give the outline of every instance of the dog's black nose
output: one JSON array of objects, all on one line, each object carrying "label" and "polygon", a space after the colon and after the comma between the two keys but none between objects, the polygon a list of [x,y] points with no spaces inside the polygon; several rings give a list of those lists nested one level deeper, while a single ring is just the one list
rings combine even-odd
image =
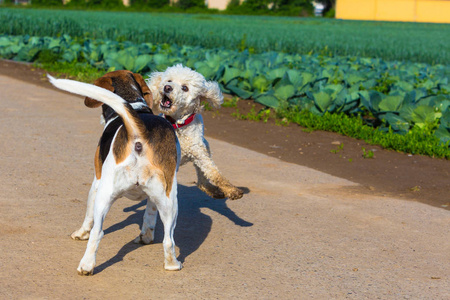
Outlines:
[{"label": "dog's black nose", "polygon": [[170,85],[165,85],[164,88],[164,92],[166,93],[170,93],[173,89]]}]

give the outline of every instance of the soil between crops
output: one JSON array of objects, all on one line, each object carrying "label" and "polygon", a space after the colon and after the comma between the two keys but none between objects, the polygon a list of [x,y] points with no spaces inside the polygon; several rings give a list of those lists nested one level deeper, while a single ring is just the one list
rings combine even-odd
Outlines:
[{"label": "soil between crops", "polygon": [[[450,210],[450,161],[442,159],[437,159],[419,155],[410,155],[389,150],[385,150],[380,147],[367,144],[363,141],[350,138],[334,133],[319,131],[307,132],[297,125],[280,126],[271,121],[267,123],[239,120],[232,115],[237,109],[224,107],[219,110],[213,111],[207,111],[203,113],[206,135],[236,145],[243,147],[289,162],[305,166],[358,183],[360,187],[353,187],[365,193],[390,196],[422,202],[434,206]],[[45,71],[26,64],[0,60],[0,73],[18,79],[38,85],[51,88],[45,77]],[[242,100],[237,103],[240,114],[246,114],[255,106],[256,111],[263,107],[251,101]],[[374,152],[374,158],[368,158],[363,157],[363,148]]]}]

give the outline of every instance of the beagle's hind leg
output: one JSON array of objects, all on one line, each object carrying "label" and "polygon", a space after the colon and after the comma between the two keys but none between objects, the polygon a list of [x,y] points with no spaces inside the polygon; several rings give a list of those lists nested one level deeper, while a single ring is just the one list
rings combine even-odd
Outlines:
[{"label": "beagle's hind leg", "polygon": [[85,218],[82,225],[79,229],[75,231],[71,234],[71,238],[75,240],[85,240],[89,239],[90,232],[93,226],[94,222],[94,207],[95,199],[99,182],[95,177],[90,189],[88,197]]},{"label": "beagle's hind leg", "polygon": [[96,254],[101,240],[104,234],[103,229],[103,223],[106,216],[112,204],[116,200],[113,196],[113,189],[112,184],[106,184],[102,180],[102,184],[99,185],[95,199],[94,207],[93,212],[93,226],[91,230],[85,253],[77,269],[79,275],[92,275],[93,273],[96,262]]},{"label": "beagle's hind leg", "polygon": [[154,176],[145,187],[144,190],[151,199],[154,199],[156,206],[160,215],[161,220],[164,226],[164,237],[163,241],[164,253],[164,269],[172,271],[179,270],[182,268],[182,264],[177,260],[175,250],[175,244],[173,236],[175,225],[176,227],[176,220],[178,212],[177,191],[177,184],[176,175],[175,175],[169,191],[165,190],[165,184],[161,181],[159,176]]}]

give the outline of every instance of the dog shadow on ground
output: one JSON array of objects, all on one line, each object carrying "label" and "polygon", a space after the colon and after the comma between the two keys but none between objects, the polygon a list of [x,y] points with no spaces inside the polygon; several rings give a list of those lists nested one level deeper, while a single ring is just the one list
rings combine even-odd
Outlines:
[{"label": "dog shadow on ground", "polygon": [[[178,199],[179,209],[176,228],[174,234],[175,243],[179,248],[179,254],[178,258],[182,263],[191,254],[197,250],[206,239],[212,227],[212,221],[211,217],[201,212],[201,208],[207,208],[216,212],[226,217],[237,226],[248,227],[254,224],[241,218],[227,206],[226,199],[215,199],[208,196],[201,191],[195,186],[189,186],[178,185]],[[145,200],[124,209],[124,212],[133,212],[124,220],[115,224],[104,230],[104,234],[106,235],[134,224],[142,225],[142,220],[146,205],[146,200]],[[95,273],[99,273],[118,262],[122,261],[127,254],[145,245],[134,243],[134,238],[140,233],[136,231],[136,236],[122,247],[115,256],[95,268]],[[164,236],[163,226],[158,216],[156,227],[154,243],[161,244]],[[243,188],[246,194],[249,193],[249,189]]]}]

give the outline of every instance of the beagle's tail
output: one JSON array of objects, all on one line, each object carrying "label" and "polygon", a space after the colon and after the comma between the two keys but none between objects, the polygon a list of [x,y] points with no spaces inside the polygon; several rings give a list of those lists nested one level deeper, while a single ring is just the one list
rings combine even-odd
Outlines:
[{"label": "beagle's tail", "polygon": [[[133,109],[125,100],[116,94],[103,88],[94,85],[72,80],[64,79],[57,79],[47,74],[48,79],[55,87],[72,93],[95,99],[111,107],[122,119],[129,139],[134,140],[138,139],[143,136],[143,134],[146,130],[146,128]],[[140,141],[136,141],[137,146],[139,142]],[[139,147],[143,147],[141,143]],[[138,152],[140,152],[137,148]]]}]

